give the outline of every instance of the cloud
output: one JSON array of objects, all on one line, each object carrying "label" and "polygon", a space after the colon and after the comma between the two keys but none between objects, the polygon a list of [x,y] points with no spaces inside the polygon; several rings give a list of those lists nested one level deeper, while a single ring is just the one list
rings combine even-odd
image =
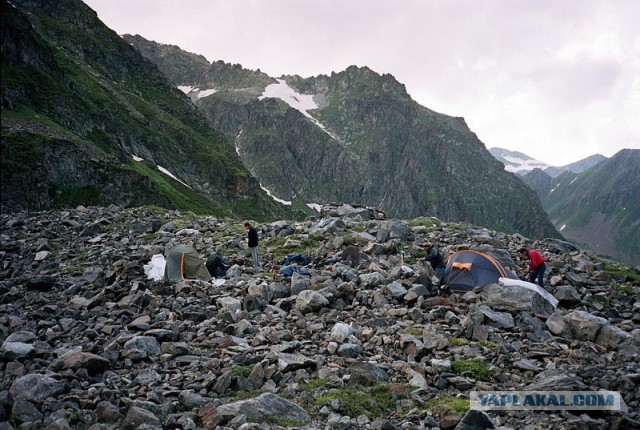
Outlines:
[{"label": "cloud", "polygon": [[210,61],[220,60],[263,71],[276,78],[284,74],[296,74],[307,77],[341,71],[351,65],[366,66],[381,74],[388,73],[404,84],[414,100],[431,109],[453,116],[462,116],[488,147],[499,146],[523,152],[550,164],[568,164],[597,152],[609,156],[623,148],[640,148],[640,132],[637,119],[640,115],[640,11],[637,0],[618,0],[614,2],[586,2],[582,0],[541,0],[534,2],[515,0],[405,0],[401,2],[386,0],[193,0],[178,2],[171,0],[85,0],[106,24],[119,33],[136,33],[155,41],[177,45],[188,51],[203,55]]}]

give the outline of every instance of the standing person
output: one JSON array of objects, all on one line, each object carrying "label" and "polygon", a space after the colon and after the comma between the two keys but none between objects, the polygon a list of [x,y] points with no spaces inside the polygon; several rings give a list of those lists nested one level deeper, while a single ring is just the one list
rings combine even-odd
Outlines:
[{"label": "standing person", "polygon": [[260,268],[258,256],[258,244],[259,242],[257,229],[251,226],[250,222],[245,222],[244,225],[245,228],[248,232],[248,247],[250,248],[253,260],[253,265],[256,269]]},{"label": "standing person", "polygon": [[529,277],[529,282],[536,283],[537,278],[537,284],[542,288],[544,288],[544,275],[546,268],[544,257],[538,252],[534,250],[529,250],[523,246],[519,251],[521,257],[529,261],[529,266],[525,273],[525,277],[528,273]]},{"label": "standing person", "polygon": [[425,242],[422,246],[424,251],[428,254],[420,260],[424,261],[428,261],[434,270],[439,283],[440,283],[446,267],[442,253],[430,242]]}]

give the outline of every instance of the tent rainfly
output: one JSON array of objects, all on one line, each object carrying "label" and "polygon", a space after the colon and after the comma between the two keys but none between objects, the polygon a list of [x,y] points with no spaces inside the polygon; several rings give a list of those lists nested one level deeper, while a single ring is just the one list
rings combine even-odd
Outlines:
[{"label": "tent rainfly", "polygon": [[447,258],[445,271],[442,280],[442,284],[446,284],[453,292],[465,292],[473,290],[476,287],[483,287],[486,285],[494,283],[498,284],[500,278],[519,279],[514,273],[509,270],[504,268],[497,260],[486,254],[471,250],[464,250],[453,253]]},{"label": "tent rainfly", "polygon": [[171,249],[168,253],[166,261],[165,275],[165,279],[173,282],[191,280],[211,280],[211,276],[206,267],[205,262],[194,248],[186,245],[178,245]]}]

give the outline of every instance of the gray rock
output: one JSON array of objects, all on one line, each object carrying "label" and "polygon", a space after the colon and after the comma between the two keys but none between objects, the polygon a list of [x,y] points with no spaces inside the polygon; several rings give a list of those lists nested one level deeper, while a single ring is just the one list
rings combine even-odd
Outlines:
[{"label": "gray rock", "polygon": [[362,285],[367,286],[374,287],[379,285],[383,282],[385,278],[381,273],[377,272],[370,272],[372,273],[367,273],[359,275],[359,280]]},{"label": "gray rock", "polygon": [[137,429],[144,425],[144,429],[156,429],[161,430],[163,427],[160,419],[150,411],[140,407],[133,406],[128,411],[123,421],[123,429]]},{"label": "gray rock", "polygon": [[385,382],[389,380],[389,374],[377,365],[369,362],[355,362],[348,368],[347,372],[350,376],[348,382],[348,386],[372,386],[380,382]]},{"label": "gray rock", "polygon": [[556,291],[555,291],[554,295],[562,305],[570,305],[581,302],[581,298],[575,287],[571,286],[564,285],[556,287]]},{"label": "gray rock", "polygon": [[448,345],[448,338],[442,335],[430,331],[424,330],[422,334],[422,342],[424,347],[427,351],[440,350],[445,349]]},{"label": "gray rock", "polygon": [[0,358],[4,361],[11,361],[19,359],[24,359],[29,357],[33,355],[35,351],[35,347],[31,344],[20,342],[11,342],[5,341],[0,348]]},{"label": "gray rock", "polygon": [[284,373],[295,371],[295,370],[308,368],[315,369],[317,365],[316,361],[311,358],[299,353],[295,354],[285,353],[275,353],[275,357],[277,360],[278,369]]},{"label": "gray rock", "polygon": [[[618,348],[623,344],[627,344],[632,348],[637,350],[636,343],[630,333],[624,331],[618,327],[607,322],[607,324],[603,325],[597,335],[595,342],[596,343],[603,346],[608,349],[614,349]],[[633,356],[633,353],[629,354]]]},{"label": "gray rock", "polygon": [[158,372],[151,370],[142,372],[135,376],[133,383],[144,386],[148,386],[153,383],[161,381],[162,378]]},{"label": "gray rock", "polygon": [[291,295],[295,296],[299,294],[305,290],[308,290],[311,285],[311,281],[310,281],[308,276],[301,275],[300,273],[294,273],[291,277]]},{"label": "gray rock", "polygon": [[548,316],[555,311],[555,306],[539,294],[528,288],[517,285],[506,285],[490,284],[485,286],[480,294],[484,300],[484,304],[494,310],[515,313],[524,311],[540,315]]},{"label": "gray rock", "polygon": [[336,323],[331,330],[331,338],[338,342],[343,342],[353,333],[353,329],[350,325],[343,323]]},{"label": "gray rock", "polygon": [[489,306],[481,305],[476,308],[476,313],[477,313],[483,316],[483,323],[493,327],[500,328],[511,328],[515,326],[513,318],[511,314],[504,312],[497,312],[488,307]]},{"label": "gray rock", "polygon": [[456,426],[454,430],[484,430],[497,429],[496,425],[489,415],[482,411],[480,411],[471,409],[466,412],[462,419]]},{"label": "gray rock", "polygon": [[160,345],[161,353],[164,354],[169,354],[173,356],[179,356],[191,354],[191,347],[188,343],[184,342],[164,342]]},{"label": "gray rock", "polygon": [[407,289],[398,282],[394,281],[384,287],[385,292],[390,296],[395,299],[399,299],[407,293]]},{"label": "gray rock", "polygon": [[36,335],[34,333],[26,331],[19,331],[10,334],[3,342],[13,342],[28,343],[32,343],[36,339]]},{"label": "gray rock", "polygon": [[608,325],[608,321],[601,317],[596,316],[584,311],[574,311],[569,313],[565,316],[565,320],[569,326],[574,337],[579,340],[588,341],[595,341],[596,337],[603,326]]},{"label": "gray rock", "polygon": [[549,331],[555,335],[567,338],[572,338],[573,334],[572,333],[569,325],[566,321],[563,314],[559,311],[556,311],[547,318],[545,324]]},{"label": "gray rock", "polygon": [[233,315],[236,312],[242,309],[242,301],[236,298],[232,297],[224,296],[226,297],[219,297],[216,301],[221,308],[227,311]]},{"label": "gray rock", "polygon": [[[293,245],[309,237],[308,255],[323,265],[307,267],[311,275],[300,277],[308,294],[317,293],[318,305],[298,307],[299,293],[291,297],[290,279],[277,272],[257,272],[247,266],[246,236],[234,221],[183,214],[176,211],[89,207],[42,213],[0,214],[2,266],[0,270],[0,340],[31,345],[34,351],[24,358],[4,355],[2,367],[6,390],[0,390],[0,430],[31,427],[113,429],[180,428],[190,430],[206,428],[198,413],[219,408],[244,391],[270,392],[287,399],[306,399],[347,385],[367,387],[383,382],[394,392],[413,388],[396,405],[407,414],[378,417],[371,410],[352,413],[338,400],[329,401],[305,428],[376,428],[454,428],[464,416],[440,409],[429,415],[423,414],[425,400],[434,396],[465,397],[469,390],[522,390],[526,388],[608,390],[621,392],[625,402],[622,411],[587,421],[589,426],[631,426],[640,418],[636,397],[640,304],[623,289],[611,290],[612,282],[627,282],[600,270],[614,263],[596,264],[586,252],[554,253],[542,240],[532,244],[525,237],[476,228],[461,229],[436,220],[409,228],[405,243],[377,211],[367,210],[342,220],[332,208],[323,214],[322,237],[311,232],[320,222],[314,218],[261,225],[261,255],[266,269],[283,250],[266,239],[286,236]],[[459,249],[479,249],[506,260],[517,259],[519,246],[531,246],[544,252],[552,279],[565,308],[580,303],[580,311],[552,310],[517,293],[498,295],[503,307],[491,305],[486,291],[446,297],[425,297],[414,285],[430,286],[432,270],[415,261],[421,252],[415,241],[437,241],[446,255]],[[174,285],[147,279],[142,268],[151,257],[187,241],[205,255],[220,251],[236,269],[228,271],[224,284],[194,280]],[[524,412],[495,416],[496,423],[505,428],[538,427],[547,428],[580,426],[580,415]],[[491,383],[450,373],[452,361],[480,357],[493,369]],[[219,429],[265,430],[281,417],[251,421],[243,409],[234,414],[216,415]],[[14,392],[37,390],[36,383],[18,384],[25,375],[37,378],[50,377],[59,387],[16,401]],[[359,264],[352,268],[340,262],[347,238],[357,243]],[[56,280],[44,296],[32,286],[34,278],[50,276]],[[103,233],[80,238],[82,228],[99,222]],[[149,349],[136,345],[139,334],[156,340]],[[52,250],[56,250],[34,266],[34,253]],[[570,271],[578,274],[584,283],[572,286]],[[573,290],[586,300],[573,302]],[[319,380],[326,386],[307,392]],[[191,229],[201,234],[175,234]],[[165,224],[174,224],[171,229],[158,231]]]},{"label": "gray rock", "polygon": [[255,422],[261,422],[268,418],[305,423],[311,421],[310,415],[303,409],[297,405],[277,395],[270,393],[265,393],[253,399],[239,401],[218,406],[212,405],[206,408],[200,413],[200,417],[205,428],[213,428],[218,425],[222,425],[227,423],[232,419],[241,414],[246,416],[247,420]]},{"label": "gray rock", "polygon": [[558,370],[553,369],[551,370],[546,370],[539,373],[534,377],[533,381],[525,386],[523,390],[532,391],[583,391],[588,389],[588,387],[578,376]]},{"label": "gray rock", "polygon": [[122,354],[125,357],[137,360],[146,359],[146,358],[159,355],[161,351],[160,345],[154,336],[136,336],[124,343]]},{"label": "gray rock", "polygon": [[363,353],[363,349],[361,345],[350,343],[345,343],[340,345],[337,352],[340,357],[356,358]]},{"label": "gray rock", "polygon": [[51,366],[54,370],[70,369],[75,371],[81,368],[87,369],[89,374],[100,374],[112,366],[109,360],[103,357],[90,353],[79,351],[72,351],[64,355],[54,362]]},{"label": "gray rock", "polygon": [[64,392],[67,388],[67,382],[57,380],[51,377],[39,374],[29,374],[15,380],[8,391],[15,400],[25,400],[36,403],[41,402],[49,397],[53,397],[60,393]]},{"label": "gray rock", "polygon": [[100,420],[108,422],[117,422],[121,420],[124,416],[119,410],[117,406],[107,401],[100,401],[96,407],[95,411],[96,415]]},{"label": "gray rock", "polygon": [[439,359],[431,358],[430,363],[433,368],[436,372],[449,372],[451,368],[451,360],[447,359]]},{"label": "gray rock", "polygon": [[181,404],[185,407],[189,409],[196,409],[201,407],[209,403],[210,399],[204,397],[194,392],[185,390],[185,391],[180,392],[178,398]]},{"label": "gray rock", "polygon": [[329,301],[321,294],[315,291],[309,290],[304,290],[298,294],[296,300],[295,305],[298,310],[303,313],[314,312],[320,310],[320,309],[329,305]]},{"label": "gray rock", "polygon": [[11,415],[14,420],[18,423],[29,423],[41,421],[43,419],[44,415],[34,404],[29,401],[22,399],[17,399],[14,403],[11,411]]}]

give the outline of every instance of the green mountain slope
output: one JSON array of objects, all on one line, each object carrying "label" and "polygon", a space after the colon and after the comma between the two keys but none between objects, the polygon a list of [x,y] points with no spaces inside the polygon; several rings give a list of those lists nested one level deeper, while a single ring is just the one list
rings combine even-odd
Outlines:
[{"label": "green mountain slope", "polygon": [[281,217],[290,211],[266,196],[235,154],[232,141],[211,128],[191,102],[136,50],[100,22],[95,13],[78,0],[44,1],[2,1],[2,191],[2,210],[41,209],[82,204],[155,205],[191,210],[200,213],[261,218]]},{"label": "green mountain slope", "polygon": [[[124,35],[125,39],[137,47],[169,77],[175,85],[197,87],[190,95],[213,127],[235,139],[235,144],[244,163],[266,188],[278,197],[287,200],[322,203],[340,201],[381,208],[391,217],[406,218],[429,215],[452,221],[464,221],[509,232],[519,232],[532,237],[559,236],[544,211],[536,194],[514,175],[504,171],[503,165],[493,158],[462,118],[455,118],[432,111],[413,101],[402,84],[390,75],[380,75],[367,68],[350,67],[343,72],[309,78],[284,76],[277,80],[257,71],[246,70],[237,65],[213,62],[205,73],[200,62],[188,79],[181,79],[185,72],[177,72],[176,63],[187,64],[194,55],[181,51],[174,46],[156,44],[138,36]],[[272,85],[293,93],[288,104],[278,97],[260,97]],[[312,104],[311,109],[293,108],[296,104]],[[192,79],[198,75],[203,77],[198,82]]]},{"label": "green mountain slope", "polygon": [[542,200],[552,221],[568,239],[588,244],[599,253],[610,255],[628,263],[640,265],[640,150],[625,149],[582,173],[566,172],[553,180],[551,190]]}]

